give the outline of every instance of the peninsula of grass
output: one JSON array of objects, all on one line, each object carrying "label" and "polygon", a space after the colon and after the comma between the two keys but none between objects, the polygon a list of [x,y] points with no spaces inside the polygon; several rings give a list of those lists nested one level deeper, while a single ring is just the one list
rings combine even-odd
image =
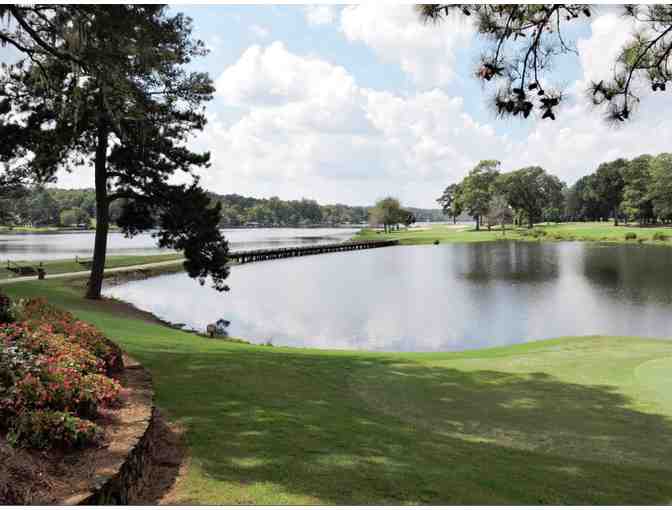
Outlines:
[{"label": "peninsula of grass", "polygon": [[[45,271],[47,275],[53,275],[85,271],[91,268],[86,264],[91,260],[81,258],[77,260],[72,258],[68,259],[39,261],[36,260],[4,262],[0,267],[0,280],[7,279],[18,276],[18,274],[10,269],[23,266],[35,269],[41,266]],[[160,262],[175,261],[183,260],[183,255],[179,253],[167,253],[169,254],[147,255],[114,255],[106,257],[106,269],[112,269]]]},{"label": "peninsula of grass", "polygon": [[66,279],[7,284],[2,289],[13,297],[42,296],[96,326],[151,370],[160,408],[169,419],[183,426],[191,461],[171,494],[170,503],[195,504],[657,504],[672,504],[672,342],[642,338],[598,337],[565,338],[491,349],[456,353],[398,354],[254,346],[210,339],[164,327],[131,308],[112,301],[87,301]]},{"label": "peninsula of grass", "polygon": [[[4,235],[7,234],[14,234],[18,235],[25,234],[50,234],[73,233],[88,233],[95,232],[95,219],[93,219],[90,228],[63,227],[55,226],[10,226],[0,225],[0,234]],[[112,225],[108,228],[110,232],[116,232],[121,230],[116,225]]]},{"label": "peninsula of grass", "polygon": [[498,227],[491,230],[483,227],[477,232],[472,225],[458,226],[441,224],[422,228],[414,228],[386,233],[372,229],[364,229],[355,236],[356,240],[376,240],[396,239],[402,244],[418,244],[447,243],[481,242],[503,240],[564,241],[585,241],[636,244],[641,243],[668,245],[672,246],[672,227],[642,227],[629,225],[619,226],[604,222],[573,222],[556,224],[540,224],[531,229],[510,227],[503,231]]}]

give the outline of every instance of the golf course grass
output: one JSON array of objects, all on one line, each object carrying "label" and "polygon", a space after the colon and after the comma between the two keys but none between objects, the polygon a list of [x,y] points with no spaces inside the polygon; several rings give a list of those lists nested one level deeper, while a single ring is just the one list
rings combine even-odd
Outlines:
[{"label": "golf course grass", "polygon": [[190,456],[187,472],[177,483],[171,503],[200,504],[672,504],[672,341],[637,338],[601,337],[566,338],[484,350],[455,353],[395,354],[254,346],[204,338],[162,326],[115,302],[82,300],[80,290],[66,281],[48,280],[2,286],[11,297],[42,296],[100,328],[152,372],[158,404],[168,418],[183,426]]},{"label": "golf course grass", "polygon": [[[453,225],[433,225],[429,227],[395,231],[387,233],[376,231],[372,229],[364,229],[354,238],[360,240],[376,239],[380,240],[391,239],[398,239],[401,244],[430,244],[437,241],[441,243],[468,242],[479,242],[501,240],[589,241],[613,242],[634,244],[642,242],[664,245],[672,245],[672,227],[663,227],[613,226],[613,224],[604,222],[575,222],[569,223],[535,225],[534,229],[508,227],[503,233],[499,227],[489,230],[482,226],[480,231],[476,231],[471,224],[467,224],[462,227]],[[653,236],[657,233],[668,239],[662,240],[653,240]],[[635,234],[636,238],[625,240],[628,233]]]},{"label": "golf course grass", "polygon": [[[184,256],[176,252],[167,254],[149,255],[117,255],[107,256],[105,267],[108,269],[175,260],[181,260]],[[42,266],[47,275],[53,275],[74,272],[86,271],[90,267],[82,262],[90,261],[90,259],[80,259],[79,262],[71,258],[72,259],[51,260],[42,262]],[[39,267],[40,261],[31,260],[29,261],[11,261],[11,267],[22,266],[27,266],[35,268]],[[0,279],[5,279],[17,276],[6,264],[0,267]]]}]

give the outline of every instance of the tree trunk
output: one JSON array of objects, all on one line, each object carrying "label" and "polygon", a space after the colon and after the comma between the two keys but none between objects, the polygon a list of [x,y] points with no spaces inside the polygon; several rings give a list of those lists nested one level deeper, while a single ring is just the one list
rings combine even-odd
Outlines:
[{"label": "tree trunk", "polygon": [[619,225],[618,220],[618,212],[616,208],[614,210],[614,226],[618,226]]},{"label": "tree trunk", "polygon": [[480,215],[476,215],[475,217],[476,221],[476,231],[479,231],[480,229]]},{"label": "tree trunk", "polygon": [[453,216],[453,223],[456,224],[456,216]]},{"label": "tree trunk", "polygon": [[531,229],[533,228],[533,220],[531,215],[529,215],[528,218],[528,228]]},{"label": "tree trunk", "polygon": [[95,158],[95,184],[96,206],[96,227],[93,258],[86,296],[89,299],[100,299],[105,266],[107,240],[109,228],[109,202],[107,194],[107,151],[109,131],[103,120],[99,122],[98,137]]}]

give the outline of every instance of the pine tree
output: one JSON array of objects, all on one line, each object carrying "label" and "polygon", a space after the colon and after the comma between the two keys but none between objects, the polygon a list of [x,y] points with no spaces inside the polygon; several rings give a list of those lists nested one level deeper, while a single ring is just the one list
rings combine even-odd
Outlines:
[{"label": "pine tree", "polygon": [[[206,53],[203,42],[193,38],[191,20],[181,14],[168,15],[165,5],[80,5],[55,7],[49,22],[46,26],[39,11],[19,11],[15,5],[9,11],[21,26],[36,27],[17,33],[21,48],[30,58],[4,71],[0,91],[5,111],[0,134],[9,141],[0,156],[18,171],[40,180],[52,180],[59,169],[71,170],[86,164],[94,168],[96,199],[96,233],[91,274],[86,297],[100,298],[110,220],[110,203],[123,198],[122,227],[129,236],[156,227],[162,245],[184,250],[188,272],[203,283],[207,275],[213,278],[215,288],[225,290],[227,244],[217,229],[220,210],[218,206],[210,209],[194,171],[209,166],[210,153],[195,153],[186,147],[187,137],[205,127],[204,104],[211,99],[214,89],[207,73],[187,73],[184,65]],[[191,185],[171,185],[171,178],[180,172],[191,179]],[[202,209],[197,212],[186,203],[193,199]],[[197,226],[193,223],[200,214],[205,220]],[[175,222],[178,212],[187,215]]]},{"label": "pine tree", "polygon": [[[553,63],[558,56],[578,52],[564,32],[570,26],[586,22],[592,15],[594,7],[582,4],[429,4],[416,6],[423,21],[438,22],[449,15],[464,16],[474,20],[474,28],[489,44],[480,61],[475,75],[481,80],[501,84],[496,93],[494,103],[497,113],[503,116],[517,116],[528,118],[532,111],[537,111],[543,119],[554,120],[563,97],[562,91],[549,85],[552,77]],[[606,105],[608,120],[626,121],[640,100],[638,86],[645,82],[653,92],[663,92],[672,85],[672,5],[624,5],[622,15],[637,21],[638,29],[621,51],[614,65],[614,75],[591,84],[587,92],[595,105]]]}]

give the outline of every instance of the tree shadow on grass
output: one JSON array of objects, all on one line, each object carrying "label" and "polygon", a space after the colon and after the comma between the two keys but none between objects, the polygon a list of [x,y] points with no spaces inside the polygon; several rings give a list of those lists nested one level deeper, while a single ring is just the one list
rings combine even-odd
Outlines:
[{"label": "tree shadow on grass", "polygon": [[184,498],[202,503],[443,504],[669,504],[672,500],[672,473],[670,469],[672,424],[667,417],[633,410],[627,398],[608,387],[570,384],[541,373],[520,375],[493,371],[466,371],[425,366],[392,358],[298,353],[268,349],[163,357],[170,374],[158,369],[159,402],[186,425],[193,460],[204,480],[197,492],[186,492]]}]

